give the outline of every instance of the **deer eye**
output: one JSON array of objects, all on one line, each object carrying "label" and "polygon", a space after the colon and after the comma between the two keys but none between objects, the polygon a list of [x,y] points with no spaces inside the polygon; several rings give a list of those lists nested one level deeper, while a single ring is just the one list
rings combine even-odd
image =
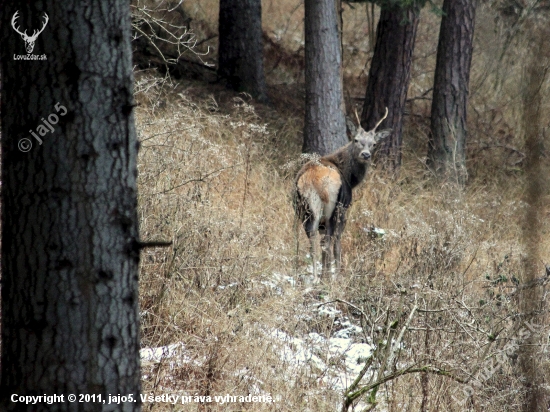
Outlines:
[{"label": "deer eye", "polygon": [[359,141],[356,137],[354,140],[355,143],[358,143]]}]

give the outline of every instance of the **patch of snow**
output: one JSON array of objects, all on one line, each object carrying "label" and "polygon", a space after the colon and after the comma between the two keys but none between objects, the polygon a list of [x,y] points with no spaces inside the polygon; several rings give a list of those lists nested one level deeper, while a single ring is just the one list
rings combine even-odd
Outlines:
[{"label": "patch of snow", "polygon": [[275,282],[282,283],[288,283],[290,286],[295,287],[296,283],[295,279],[291,276],[285,275],[275,272],[272,274],[272,278]]},{"label": "patch of snow", "polygon": [[140,350],[140,357],[142,364],[150,364],[159,363],[165,360],[170,360],[171,367],[184,363],[188,363],[191,362],[191,358],[184,354],[185,350],[183,343],[182,342],[154,348],[144,348]]},{"label": "patch of snow", "polygon": [[348,339],[354,336],[361,336],[363,331],[361,327],[352,323],[346,318],[341,320],[334,323],[338,323],[342,328],[334,334],[334,337],[339,338],[344,338]]},{"label": "patch of snow", "polygon": [[342,312],[334,307],[333,307],[329,305],[319,305],[315,310],[321,315],[325,317],[334,318],[338,317],[337,316],[342,314]]},{"label": "patch of snow", "polygon": [[365,362],[373,354],[373,347],[365,343],[355,343],[352,338],[334,337],[326,338],[316,333],[310,333],[304,339],[293,337],[283,331],[276,329],[271,332],[271,337],[277,339],[283,344],[280,350],[279,355],[282,361],[288,364],[289,379],[296,375],[294,370],[305,366],[309,366],[322,371],[320,381],[334,390],[344,390],[351,384],[361,370]]},{"label": "patch of snow", "polygon": [[234,287],[238,286],[238,283],[236,282],[232,282],[234,283],[231,283],[227,285],[220,285],[219,284],[218,289],[224,290],[222,289]]}]

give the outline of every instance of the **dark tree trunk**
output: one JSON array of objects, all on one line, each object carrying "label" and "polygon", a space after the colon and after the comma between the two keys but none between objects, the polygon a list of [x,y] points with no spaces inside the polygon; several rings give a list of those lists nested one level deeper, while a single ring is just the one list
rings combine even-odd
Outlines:
[{"label": "dark tree trunk", "polygon": [[474,26],[475,20],[476,0],[445,0],[443,4],[444,15],[441,22],[434,82],[434,87],[431,114],[431,133],[428,149],[428,164],[439,177],[461,184],[465,183],[467,176],[465,161],[465,151],[467,132],[467,107],[469,88],[469,79],[472,56]]},{"label": "dark tree trunk", "polygon": [[382,143],[379,152],[382,157],[386,158],[385,165],[392,169],[397,169],[401,164],[402,134],[403,113],[410,79],[410,71],[420,11],[416,8],[405,10],[399,7],[382,9],[378,23],[374,53],[370,69],[362,118],[362,125],[365,130],[371,130],[383,116],[387,106],[388,110],[388,116],[379,129],[392,128],[394,133]]},{"label": "dark tree trunk", "polygon": [[[130,15],[127,1],[90,0],[85,4],[72,0],[60,2],[48,0],[39,2],[5,1],[1,7],[2,133],[2,243],[1,247],[2,309],[1,410],[66,411],[107,411],[107,406],[97,401],[97,394],[108,403],[108,394],[131,395],[139,401],[116,406],[116,410],[139,411],[140,372],[139,355],[138,274],[139,253],[136,182],[136,161],[137,149],[133,110],[133,81],[130,39]],[[23,41],[9,23],[15,11],[19,11],[18,25],[29,33],[43,25],[45,12],[50,20],[37,39],[32,53],[46,56],[47,60],[18,60],[13,55],[28,55]],[[11,395],[64,395],[64,401],[48,405],[44,399],[31,407],[11,400]],[[68,394],[96,394],[96,402],[70,402]]]},{"label": "dark tree trunk", "polygon": [[228,86],[237,91],[243,91],[249,93],[259,101],[268,102],[264,72],[261,12],[261,0],[220,0],[219,26],[218,75],[227,82]]},{"label": "dark tree trunk", "polygon": [[306,105],[303,152],[324,155],[332,152],[348,142],[346,134],[343,99],[341,51],[338,26],[339,26],[335,0],[305,0],[305,71]]}]

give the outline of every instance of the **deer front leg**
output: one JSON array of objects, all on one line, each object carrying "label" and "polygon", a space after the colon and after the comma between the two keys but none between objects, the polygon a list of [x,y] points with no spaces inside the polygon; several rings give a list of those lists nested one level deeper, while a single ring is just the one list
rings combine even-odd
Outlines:
[{"label": "deer front leg", "polygon": [[332,252],[333,246],[334,222],[332,218],[325,221],[324,235],[325,233],[322,243],[322,270],[323,268],[322,276],[327,278],[331,272],[333,256]]},{"label": "deer front leg", "polygon": [[339,274],[341,269],[341,254],[342,256],[341,247],[341,236],[345,228],[346,222],[346,210],[342,207],[340,205],[335,213],[336,217],[335,226],[335,231],[334,252],[336,264],[336,274]]}]

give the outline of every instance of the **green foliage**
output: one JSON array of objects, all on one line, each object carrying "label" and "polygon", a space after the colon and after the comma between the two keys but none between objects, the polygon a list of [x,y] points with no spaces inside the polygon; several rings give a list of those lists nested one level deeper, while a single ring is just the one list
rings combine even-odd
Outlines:
[{"label": "green foliage", "polygon": [[369,404],[373,405],[377,404],[376,400],[376,396],[379,388],[379,386],[375,386],[377,387],[374,387],[372,391],[371,391],[367,400]]}]

